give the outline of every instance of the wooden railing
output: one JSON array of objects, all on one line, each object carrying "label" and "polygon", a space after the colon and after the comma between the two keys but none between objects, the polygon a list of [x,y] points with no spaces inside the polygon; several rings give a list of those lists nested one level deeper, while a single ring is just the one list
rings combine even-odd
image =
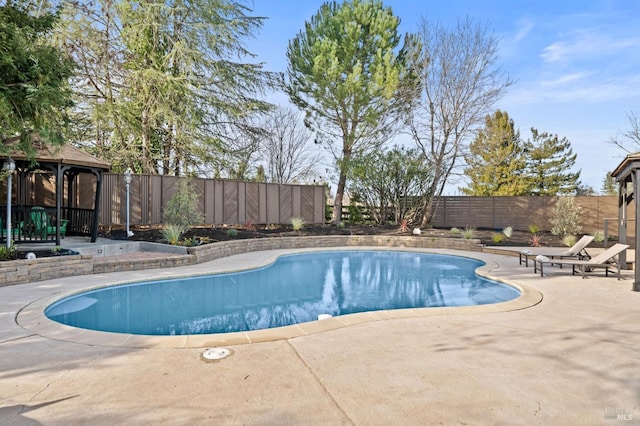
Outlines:
[{"label": "wooden railing", "polygon": [[[8,235],[15,243],[36,243],[57,242],[57,213],[55,207],[29,206],[11,206],[11,229]],[[89,209],[69,208],[61,208],[61,230],[62,238],[66,235],[74,235],[87,236],[91,235],[91,228],[94,216],[94,211]],[[6,206],[0,206],[0,215],[1,225],[0,235],[3,242],[7,241],[6,221],[7,211]]]}]

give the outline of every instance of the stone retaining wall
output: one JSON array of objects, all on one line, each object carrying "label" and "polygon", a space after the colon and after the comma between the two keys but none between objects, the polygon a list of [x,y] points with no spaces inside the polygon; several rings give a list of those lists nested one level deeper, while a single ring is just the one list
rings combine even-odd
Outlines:
[{"label": "stone retaining wall", "polygon": [[40,281],[77,275],[84,275],[93,273],[93,259],[91,255],[73,255],[69,256],[58,256],[28,260],[24,259],[11,261],[4,261],[0,262],[0,286],[5,286],[24,283]]},{"label": "stone retaining wall", "polygon": [[368,236],[336,236],[314,237],[310,236],[292,237],[280,237],[226,241],[189,248],[188,254],[182,256],[157,254],[157,256],[138,258],[132,255],[124,255],[105,260],[88,255],[78,255],[54,257],[29,260],[20,260],[0,262],[0,286],[5,286],[70,276],[182,266],[204,262],[233,255],[256,251],[297,248],[354,247],[361,246],[384,247],[431,248],[455,249],[469,251],[482,251],[480,240],[472,239],[407,236]]}]

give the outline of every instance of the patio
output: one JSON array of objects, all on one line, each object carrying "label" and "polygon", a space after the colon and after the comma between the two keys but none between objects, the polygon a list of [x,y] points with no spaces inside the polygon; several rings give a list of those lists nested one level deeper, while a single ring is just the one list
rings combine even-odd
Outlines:
[{"label": "patio", "polygon": [[541,291],[545,299],[528,309],[477,313],[466,308],[445,308],[435,315],[379,320],[289,339],[231,346],[232,356],[214,363],[201,360],[202,349],[209,347],[205,338],[200,348],[110,346],[108,335],[102,344],[84,344],[70,339],[63,326],[40,323],[42,334],[15,323],[23,307],[59,291],[108,283],[227,270],[237,265],[263,261],[268,252],[239,255],[187,267],[72,277],[0,288],[0,402],[0,420],[12,424],[152,424],[454,424],[605,424],[623,420],[637,423],[640,415],[637,353],[639,348],[640,293],[631,291],[634,271],[624,271],[625,280],[595,276],[583,280],[565,269],[549,268],[549,276],[541,277],[518,264],[518,257],[447,251],[481,257],[491,263],[491,275]]}]

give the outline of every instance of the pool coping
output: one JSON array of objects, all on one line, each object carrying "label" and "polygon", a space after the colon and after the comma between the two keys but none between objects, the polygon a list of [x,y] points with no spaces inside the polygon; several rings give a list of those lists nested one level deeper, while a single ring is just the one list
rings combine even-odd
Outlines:
[{"label": "pool coping", "polygon": [[513,300],[494,304],[458,307],[434,307],[373,311],[349,314],[282,327],[251,331],[214,334],[167,336],[152,336],[96,331],[68,326],[51,320],[44,315],[44,310],[57,300],[92,289],[154,279],[153,270],[147,270],[149,277],[136,279],[118,278],[106,278],[106,282],[98,285],[85,282],[73,285],[63,291],[56,292],[32,301],[20,309],[16,316],[17,324],[27,330],[46,338],[96,346],[149,349],[160,348],[199,348],[238,345],[289,339],[325,332],[369,322],[408,318],[506,312],[529,308],[541,302],[544,297],[540,291],[508,277],[508,270],[497,260],[510,258],[504,255],[448,249],[367,246],[347,247],[294,248],[252,252],[241,255],[235,255],[197,265],[166,269],[161,278],[181,278],[216,273],[234,272],[267,266],[283,255],[312,252],[348,250],[381,250],[447,254],[480,260],[486,264],[476,269],[477,275],[512,286],[520,291],[521,295]]}]

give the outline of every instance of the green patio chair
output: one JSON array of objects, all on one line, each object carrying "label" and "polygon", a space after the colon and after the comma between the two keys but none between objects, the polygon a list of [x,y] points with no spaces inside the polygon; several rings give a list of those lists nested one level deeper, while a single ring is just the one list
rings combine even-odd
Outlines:
[{"label": "green patio chair", "polygon": [[[35,235],[45,239],[50,235],[56,235],[56,224],[51,222],[47,213],[43,207],[32,207],[30,215],[30,220]],[[60,226],[60,233],[62,238],[65,237],[68,220],[62,219]]]}]

